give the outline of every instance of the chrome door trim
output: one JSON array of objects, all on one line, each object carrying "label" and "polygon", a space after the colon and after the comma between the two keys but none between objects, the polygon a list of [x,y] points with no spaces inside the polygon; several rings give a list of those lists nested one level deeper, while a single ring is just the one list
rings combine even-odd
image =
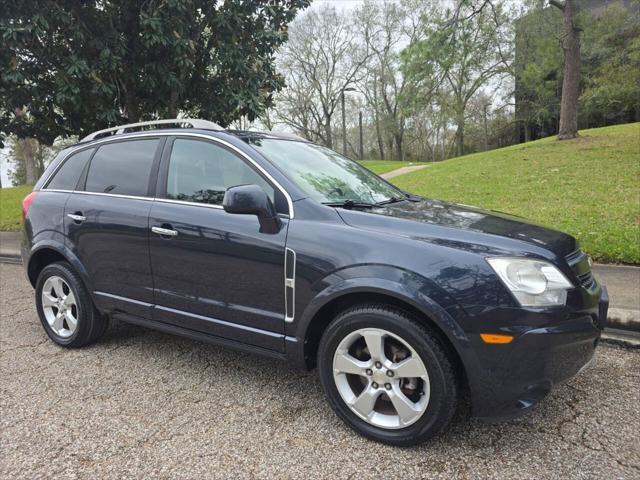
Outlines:
[{"label": "chrome door trim", "polygon": [[[54,170],[48,175],[43,183],[41,190],[46,190],[46,186],[52,177],[53,177],[66,161],[68,157],[80,150],[94,147],[103,143],[116,142],[127,139],[170,136],[181,137],[191,137],[202,138],[223,145],[232,150],[248,161],[272,183],[284,196],[287,202],[289,211],[288,218],[294,219],[294,211],[292,198],[280,183],[267,171],[247,154],[232,144],[224,140],[208,135],[190,132],[151,132],[141,133],[137,133],[125,134],[114,137],[107,137],[93,141],[89,145],[85,144],[81,144],[74,147],[69,151]],[[90,192],[85,192],[76,190],[74,193],[93,193],[101,195],[105,195],[118,196],[126,198],[144,198],[152,200],[152,197],[139,197],[104,193]]]},{"label": "chrome door trim", "polygon": [[[297,260],[296,253],[292,248],[285,248],[284,271],[284,289],[285,311],[285,322],[290,323],[294,321],[295,315],[295,288],[296,266]],[[293,263],[291,277],[287,277],[287,264],[289,257],[291,254]],[[291,288],[292,293],[291,298],[291,304],[290,307],[287,298],[287,289]]]}]

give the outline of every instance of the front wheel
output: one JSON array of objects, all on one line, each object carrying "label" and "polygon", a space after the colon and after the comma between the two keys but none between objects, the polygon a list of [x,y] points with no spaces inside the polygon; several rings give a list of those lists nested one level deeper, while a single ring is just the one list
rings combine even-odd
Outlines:
[{"label": "front wheel", "polygon": [[358,432],[372,439],[397,446],[409,446],[423,442],[441,431],[450,421],[456,409],[458,398],[458,385],[452,360],[436,335],[406,312],[385,305],[366,305],[352,308],[339,315],[327,328],[322,338],[318,353],[318,363],[322,385],[329,402],[337,415]]}]

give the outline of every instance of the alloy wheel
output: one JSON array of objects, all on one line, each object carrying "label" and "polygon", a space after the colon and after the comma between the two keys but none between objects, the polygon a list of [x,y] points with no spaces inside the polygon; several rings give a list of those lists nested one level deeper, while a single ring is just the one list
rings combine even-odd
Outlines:
[{"label": "alloy wheel", "polygon": [[44,283],[41,294],[42,309],[45,317],[52,331],[57,335],[64,338],[71,337],[76,330],[78,325],[78,307],[76,297],[74,293],[66,281],[61,276],[50,276]]},{"label": "alloy wheel", "polygon": [[335,352],[333,360],[333,377],[339,393],[346,405],[359,417],[374,426],[389,429],[403,428],[416,422],[424,413],[428,405],[430,396],[430,385],[428,372],[421,358],[408,342],[387,330],[376,328],[364,328],[352,332],[341,341]]}]

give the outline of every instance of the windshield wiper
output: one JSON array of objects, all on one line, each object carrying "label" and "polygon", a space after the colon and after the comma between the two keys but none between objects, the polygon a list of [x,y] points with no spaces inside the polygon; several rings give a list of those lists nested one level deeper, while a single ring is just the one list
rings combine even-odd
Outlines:
[{"label": "windshield wiper", "polygon": [[400,202],[406,200],[407,200],[407,198],[395,197],[395,196],[386,200],[375,203],[375,206],[382,206]]},{"label": "windshield wiper", "polygon": [[327,202],[323,202],[324,205],[332,207],[338,207],[347,209],[358,208],[373,208],[377,206],[377,204],[368,203],[364,202],[356,202],[352,200],[343,200],[345,201]]}]

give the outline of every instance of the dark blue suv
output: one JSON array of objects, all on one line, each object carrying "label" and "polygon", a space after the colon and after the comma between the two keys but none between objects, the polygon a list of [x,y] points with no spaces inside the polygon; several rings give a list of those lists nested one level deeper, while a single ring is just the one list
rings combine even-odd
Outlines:
[{"label": "dark blue suv", "polygon": [[491,421],[508,419],[530,410],[558,383],[579,372],[592,358],[606,319],[607,293],[591,274],[590,261],[573,237],[503,214],[419,197],[400,190],[359,165],[326,148],[292,136],[246,131],[230,131],[203,120],[175,120],[128,125],[96,132],[58,155],[23,204],[24,221],[22,253],[27,275],[36,292],[37,309],[44,329],[55,344],[78,348],[99,339],[111,318],[280,359],[300,368],[318,367],[321,384],[334,411],[358,432],[382,442],[404,446],[424,441],[447,425],[462,398],[469,396],[473,415]]}]

